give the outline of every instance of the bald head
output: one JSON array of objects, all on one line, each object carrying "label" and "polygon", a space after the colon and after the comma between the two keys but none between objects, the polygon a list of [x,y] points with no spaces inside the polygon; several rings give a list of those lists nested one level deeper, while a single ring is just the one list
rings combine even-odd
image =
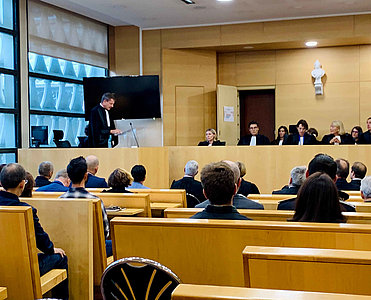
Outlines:
[{"label": "bald head", "polygon": [[235,162],[227,160],[223,160],[223,162],[227,163],[230,167],[233,172],[234,176],[234,180],[235,184],[237,184],[238,187],[240,185],[238,185],[240,181],[240,171],[237,164]]},{"label": "bald head", "polygon": [[90,155],[85,158],[87,165],[87,171],[93,174],[94,176],[97,172],[99,167],[99,162],[98,158],[94,155]]}]

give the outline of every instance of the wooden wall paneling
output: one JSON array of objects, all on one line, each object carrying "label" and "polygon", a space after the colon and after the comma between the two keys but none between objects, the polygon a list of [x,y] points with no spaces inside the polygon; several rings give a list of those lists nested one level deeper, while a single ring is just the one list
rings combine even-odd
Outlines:
[{"label": "wooden wall paneling", "polygon": [[274,85],[276,81],[276,58],[275,51],[256,51],[254,52],[242,52],[236,53],[236,64],[235,68],[236,72],[236,85],[239,86],[270,85]]},{"label": "wooden wall paneling", "polygon": [[108,40],[109,48],[108,46],[109,54],[108,52],[109,60],[109,70],[116,73],[116,46],[115,41],[116,43],[115,34],[115,27],[111,26],[109,26],[108,33]]},{"label": "wooden wall paneling", "polygon": [[356,81],[349,83],[327,83],[324,87],[324,95],[320,96],[315,96],[314,91],[314,86],[311,84],[285,85],[276,85],[276,126],[283,125],[296,124],[299,119],[306,119],[311,127],[315,127],[318,131],[321,138],[324,134],[328,134],[330,123],[334,120],[339,120],[343,121],[346,131],[349,132],[353,126],[358,125],[359,105],[359,85]]},{"label": "wooden wall paneling", "polygon": [[232,52],[234,53],[219,53],[218,56],[218,84],[228,85],[235,86],[237,85],[236,80],[236,53]]},{"label": "wooden wall paneling", "polygon": [[144,75],[161,75],[161,30],[142,30],[142,42],[143,72]]},{"label": "wooden wall paneling", "polygon": [[258,22],[256,23],[235,24],[231,25],[221,25],[221,46],[229,45],[238,45],[259,43],[264,41],[264,22]]},{"label": "wooden wall paneling", "polygon": [[216,26],[212,26],[192,27],[185,28],[165,29],[161,30],[162,36],[162,47],[165,48],[175,49],[176,48],[195,48],[199,47],[220,46],[220,25]]},{"label": "wooden wall paneling", "polygon": [[365,14],[367,15],[357,15],[353,16],[354,18],[354,35],[359,36],[369,36],[369,35],[371,28],[371,15],[369,14]]},{"label": "wooden wall paneling", "polygon": [[371,81],[371,45],[363,45],[359,47],[360,49],[360,81],[362,82],[367,81]]},{"label": "wooden wall paneling", "polygon": [[371,100],[371,82],[360,82],[360,94],[359,115],[359,124],[364,130],[365,131],[367,130],[366,121],[371,115],[371,103],[370,98]]},{"label": "wooden wall paneling", "polygon": [[116,69],[115,73],[118,75],[139,75],[139,28],[135,26],[116,26],[115,29],[115,57]]}]

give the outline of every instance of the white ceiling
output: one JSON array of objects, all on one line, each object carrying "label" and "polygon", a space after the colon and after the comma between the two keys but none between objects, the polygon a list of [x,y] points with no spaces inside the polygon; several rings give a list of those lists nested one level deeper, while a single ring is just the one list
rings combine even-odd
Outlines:
[{"label": "white ceiling", "polygon": [[258,21],[300,18],[320,16],[343,15],[352,14],[371,13],[371,0],[233,0],[229,2],[219,2],[215,0],[193,0],[197,3],[193,5],[186,5],[180,0],[43,0],[43,1],[78,13],[114,26],[125,25],[129,24],[138,26],[145,29],[203,25],[212,24],[235,23]]}]

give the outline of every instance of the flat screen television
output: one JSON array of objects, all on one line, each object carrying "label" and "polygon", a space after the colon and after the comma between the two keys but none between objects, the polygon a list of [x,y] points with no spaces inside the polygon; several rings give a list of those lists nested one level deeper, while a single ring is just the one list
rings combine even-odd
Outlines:
[{"label": "flat screen television", "polygon": [[31,126],[31,144],[36,147],[38,147],[41,145],[48,145],[48,126]]},{"label": "flat screen television", "polygon": [[113,120],[124,119],[136,119],[161,118],[160,92],[159,87],[159,75],[149,75],[147,76],[132,76],[104,77],[84,78],[83,81],[84,94],[85,114],[85,119],[89,120],[91,109],[100,103],[101,97],[104,93],[108,92],[115,93],[116,97],[116,101],[113,108],[110,111],[110,115]]}]

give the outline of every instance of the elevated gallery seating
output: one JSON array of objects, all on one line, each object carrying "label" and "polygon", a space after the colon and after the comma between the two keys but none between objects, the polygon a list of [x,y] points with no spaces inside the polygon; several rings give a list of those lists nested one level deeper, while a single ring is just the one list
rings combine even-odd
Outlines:
[{"label": "elevated gallery seating", "polygon": [[[10,299],[35,299],[42,298],[42,295],[64,280],[67,280],[67,271],[55,269],[40,277],[34,227],[32,211],[31,207],[6,207],[0,207],[0,268],[0,286],[7,287],[7,297]],[[4,291],[0,292],[1,298],[4,294]]]}]

